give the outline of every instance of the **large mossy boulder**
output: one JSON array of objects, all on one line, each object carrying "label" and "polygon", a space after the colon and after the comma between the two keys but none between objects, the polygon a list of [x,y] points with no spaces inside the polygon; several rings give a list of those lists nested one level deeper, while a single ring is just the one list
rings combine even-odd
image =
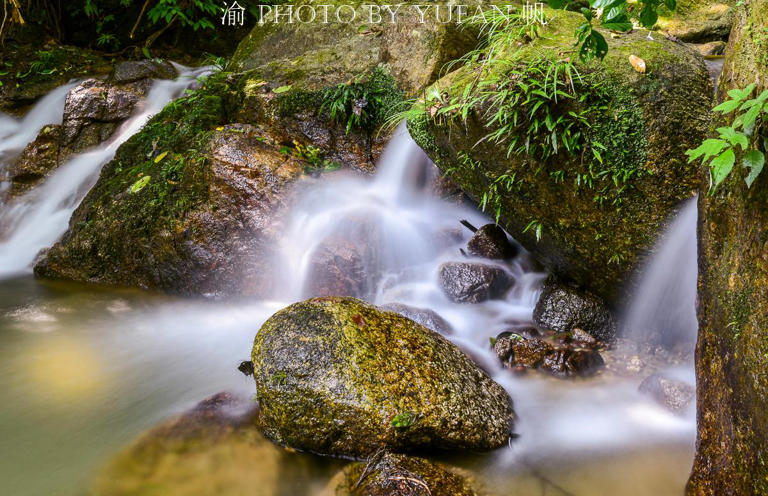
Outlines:
[{"label": "large mossy boulder", "polygon": [[156,427],[144,434],[106,464],[95,477],[90,492],[93,496],[166,495],[207,496],[215,494],[232,495],[275,496],[302,494],[306,487],[324,474],[324,468],[306,456],[289,453],[266,440],[254,427],[252,420],[256,411],[256,403],[228,393],[219,393],[203,401],[191,410]]},{"label": "large mossy boulder", "polygon": [[[738,166],[713,194],[699,196],[699,282],[698,305],[699,333],[696,353],[698,434],[696,458],[687,493],[696,496],[768,494],[768,340],[765,335],[768,323],[768,175],[764,171],[748,189],[744,180],[748,170]],[[758,94],[768,88],[768,59],[758,27],[768,27],[768,0],[753,0],[741,9],[726,54],[726,70],[721,81],[723,93],[756,82]],[[754,132],[756,140],[768,135],[764,124]]]},{"label": "large mossy boulder", "polygon": [[[585,64],[571,58],[574,31],[582,19],[576,13],[546,10],[550,22],[532,39],[522,36],[496,48],[493,65],[485,62],[486,53],[436,83],[421,106],[424,112],[413,111],[408,122],[412,137],[427,153],[466,193],[496,215],[505,229],[562,280],[573,282],[613,303],[682,200],[693,197],[700,183],[700,171],[688,162],[685,150],[698,145],[707,132],[712,90],[706,68],[698,56],[686,46],[666,39],[649,40],[643,32],[612,36],[606,32],[609,48],[606,59]],[[558,77],[561,91],[571,95],[534,103]],[[502,94],[517,95],[520,109],[507,97],[506,108],[497,103]],[[499,129],[499,122],[507,126],[496,139],[488,136]],[[570,153],[562,140],[567,133],[572,147]],[[533,138],[541,141],[537,147],[526,148]]]},{"label": "large mossy boulder", "polygon": [[[198,91],[170,104],[118,150],[114,159],[103,168],[99,180],[74,214],[65,236],[41,258],[35,269],[37,276],[150,288],[188,295],[241,296],[267,296],[273,286],[271,250],[280,234],[280,213],[289,202],[289,195],[299,181],[337,166],[371,172],[387,133],[378,134],[379,128],[399,107],[406,95],[432,83],[443,60],[470,49],[477,38],[459,33],[454,25],[430,22],[407,29],[398,23],[370,33],[356,25],[311,23],[259,26],[241,43],[228,69],[210,78]],[[430,70],[408,58],[415,53],[434,54]],[[125,69],[114,76],[123,80],[135,77]],[[335,51],[336,56],[317,58],[322,50]]]},{"label": "large mossy boulder", "polygon": [[396,313],[383,311],[355,298],[314,298],[291,305],[272,316],[257,333],[252,353],[260,412],[259,423],[265,435],[278,444],[319,454],[357,458],[367,457],[381,448],[404,451],[432,448],[486,450],[502,447],[509,440],[514,418],[511,399],[503,388],[493,381],[454,345],[438,334]]}]

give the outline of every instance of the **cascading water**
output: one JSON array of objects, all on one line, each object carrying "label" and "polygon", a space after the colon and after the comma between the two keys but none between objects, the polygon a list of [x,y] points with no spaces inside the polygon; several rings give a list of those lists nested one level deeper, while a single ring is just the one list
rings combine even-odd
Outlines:
[{"label": "cascading water", "polygon": [[[0,214],[0,278],[12,276],[28,270],[40,250],[50,246],[64,233],[71,215],[97,179],[101,169],[114,155],[118,147],[139,130],[150,117],[161,110],[170,101],[182,95],[184,91],[196,82],[196,78],[211,72],[211,67],[191,69],[176,65],[180,75],[176,80],[156,80],[140,110],[122,125],[108,141],[94,149],[78,155],[61,165],[45,183],[5,206]],[[60,122],[64,103],[63,97],[72,85],[68,85],[54,91],[40,102],[20,124],[18,130],[7,142],[23,146],[52,116],[50,108],[56,108]],[[2,147],[17,149],[16,145],[12,147],[6,144]],[[30,131],[35,125],[39,128]]]},{"label": "cascading water", "polygon": [[637,340],[656,342],[669,346],[688,343],[691,347],[695,341],[698,328],[695,306],[697,287],[697,203],[695,198],[685,203],[654,251],[653,255],[641,275],[638,287],[634,294],[623,321],[624,334]]},{"label": "cascading water", "polygon": [[[0,477],[13,494],[79,494],[78,484],[112,452],[143,429],[217,391],[233,390],[252,395],[253,383],[234,370],[239,360],[247,359],[254,332],[269,315],[293,301],[315,295],[316,259],[326,250],[342,246],[354,250],[357,268],[364,274],[363,296],[375,304],[401,303],[438,312],[453,328],[448,337],[480,363],[512,395],[519,418],[516,428],[519,438],[471,468],[489,485],[513,489],[520,495],[541,494],[550,486],[553,494],[674,494],[681,491],[690,464],[695,426],[692,410],[675,416],[636,391],[642,377],[601,376],[588,380],[565,381],[533,374],[518,378],[502,367],[489,346],[489,339],[508,329],[529,325],[544,274],[531,270],[524,253],[510,262],[497,262],[516,282],[504,299],[461,305],[448,300],[437,283],[439,266],[448,261],[468,261],[460,251],[471,234],[458,223],[463,218],[478,226],[489,221],[474,209],[434,198],[428,180],[436,170],[401,125],[388,146],[373,177],[354,176],[340,171],[326,174],[314,184],[302,184],[298,203],[289,209],[278,263],[283,276],[272,301],[241,305],[183,301],[143,294],[39,286],[24,278],[0,282],[0,330],[0,373],[0,458],[12,461],[0,466]],[[0,221],[10,225],[0,243],[0,275],[27,270],[38,250],[51,244],[64,230],[72,212],[118,146],[190,82],[182,76],[178,81],[156,82],[143,110],[124,125],[110,142],[65,164],[43,185],[0,213]],[[696,256],[689,251],[696,211],[688,204],[663,241],[655,258],[664,269],[657,271],[652,261],[637,300],[639,316],[664,313],[658,328],[687,320],[692,306],[690,276],[677,276]],[[657,311],[660,302],[679,301],[667,311]],[[632,452],[650,453],[650,459],[633,458]],[[665,477],[655,489],[652,481],[660,473]],[[693,377],[690,368],[671,372]],[[637,328],[651,329],[652,325],[642,321]],[[681,453],[662,458],[668,449]],[[186,78],[205,72],[187,71]],[[680,318],[673,311],[684,308]],[[680,285],[668,284],[679,277]]]}]

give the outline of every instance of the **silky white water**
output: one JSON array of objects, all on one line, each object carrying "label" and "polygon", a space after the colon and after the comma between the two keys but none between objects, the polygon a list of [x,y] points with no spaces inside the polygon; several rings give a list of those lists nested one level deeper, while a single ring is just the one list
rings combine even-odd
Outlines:
[{"label": "silky white water", "polygon": [[[71,215],[97,179],[101,168],[114,157],[117,148],[140,129],[150,117],[160,111],[167,103],[183,94],[185,90],[195,83],[197,77],[211,72],[211,68],[207,67],[190,70],[177,65],[180,75],[176,80],[163,80],[155,81],[140,109],[118,129],[107,142],[89,151],[77,155],[59,167],[43,185],[32,190],[4,207],[0,213],[0,278],[12,276],[28,270],[40,250],[49,247],[65,232]],[[22,120],[16,133],[9,141],[14,142],[33,137],[37,131],[30,133],[25,127],[28,120],[31,126],[42,126],[51,116],[47,105],[61,107],[58,118],[60,123],[64,103],[59,94],[63,91],[60,87],[51,94],[56,96],[50,103],[47,96]]]},{"label": "silky white water", "polygon": [[[235,369],[239,361],[248,359],[253,336],[267,317],[291,302],[311,297],[312,262],[321,248],[345,243],[359,249],[367,280],[366,298],[374,304],[401,303],[436,311],[452,325],[453,332],[446,337],[462,348],[511,393],[519,419],[511,445],[469,464],[481,480],[500,489],[497,494],[539,495],[541,480],[548,480],[553,494],[673,495],[681,492],[692,459],[695,424],[692,408],[683,415],[673,415],[636,391],[642,376],[632,378],[601,377],[568,381],[530,374],[520,378],[503,369],[491,350],[489,339],[508,329],[528,325],[545,274],[532,271],[525,254],[508,263],[496,262],[516,281],[506,298],[477,304],[456,304],[446,299],[437,283],[440,263],[467,260],[460,251],[472,234],[458,223],[465,218],[478,227],[490,221],[475,209],[437,199],[428,184],[436,170],[401,126],[388,147],[373,177],[339,171],[324,174],[312,184],[303,184],[296,204],[287,209],[285,236],[280,243],[281,283],[274,288],[274,301],[237,304],[191,302],[155,295],[10,279],[0,283],[0,432],[2,438],[0,476],[12,494],[79,494],[97,466],[140,431],[216,391],[229,390],[253,394],[254,384]],[[70,216],[118,145],[139,128],[147,117],[184,89],[189,81],[157,82],[144,109],[114,136],[113,141],[66,164],[43,185],[0,214],[12,226],[0,243],[0,271],[8,274],[26,271],[38,250],[50,245],[63,233]],[[654,291],[676,277],[674,271],[661,272],[645,291]],[[670,371],[693,381],[692,367]],[[665,237],[658,254],[674,242]],[[687,283],[669,291],[689,291]]]}]

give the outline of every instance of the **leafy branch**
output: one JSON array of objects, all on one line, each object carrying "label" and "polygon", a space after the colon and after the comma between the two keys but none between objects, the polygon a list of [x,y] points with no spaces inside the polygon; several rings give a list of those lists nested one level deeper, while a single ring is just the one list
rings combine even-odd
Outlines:
[{"label": "leafy branch", "polygon": [[[689,163],[700,158],[704,164],[709,162],[710,174],[710,192],[714,191],[731,173],[737,160],[737,146],[741,148],[741,166],[750,170],[745,180],[749,188],[761,172],[765,163],[765,153],[750,144],[758,140],[752,139],[756,129],[760,128],[768,111],[768,89],[755,98],[747,99],[755,90],[754,83],[743,89],[733,89],[728,92],[729,99],[712,109],[725,115],[734,114],[732,125],[718,128],[719,138],[706,139],[698,148],[685,152],[689,157]],[[768,138],[763,137],[763,148],[768,150]]]}]

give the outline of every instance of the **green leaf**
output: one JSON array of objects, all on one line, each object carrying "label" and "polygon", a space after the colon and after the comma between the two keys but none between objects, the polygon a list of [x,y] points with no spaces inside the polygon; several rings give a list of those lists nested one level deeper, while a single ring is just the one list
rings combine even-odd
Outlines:
[{"label": "green leaf", "polygon": [[765,163],[765,157],[762,151],[756,150],[751,150],[744,155],[743,160],[743,166],[747,167],[751,170],[745,180],[747,186],[750,187],[754,181],[761,172]]},{"label": "green leaf", "polygon": [[727,114],[735,110],[740,106],[741,100],[728,100],[716,106],[713,110],[716,111]]},{"label": "green leaf", "polygon": [[756,85],[753,83],[743,89],[733,89],[727,92],[728,96],[735,100],[741,101],[748,97],[752,92]]},{"label": "green leaf", "polygon": [[145,46],[146,47],[142,47],[142,52],[146,59],[151,59],[151,54],[148,48]]},{"label": "green leaf", "polygon": [[712,167],[713,173],[714,185],[715,187],[724,181],[728,176],[732,170],[735,162],[735,155],[732,149],[728,148],[724,152],[714,159],[710,165]]},{"label": "green leaf", "polygon": [[689,150],[685,152],[689,157],[689,163],[692,162],[703,155],[703,160],[707,160],[712,156],[719,154],[727,145],[726,141],[719,139],[707,139],[697,148],[693,150]]},{"label": "green leaf", "polygon": [[160,154],[154,159],[154,163],[158,163],[164,159],[168,154],[168,152],[166,151]]},{"label": "green leaf", "polygon": [[292,86],[293,85],[285,85],[274,89],[273,92],[276,94],[278,94],[286,92],[290,90]]},{"label": "green leaf", "polygon": [[150,182],[151,176],[145,175],[135,182],[129,189],[130,193],[134,194],[140,191]]}]

